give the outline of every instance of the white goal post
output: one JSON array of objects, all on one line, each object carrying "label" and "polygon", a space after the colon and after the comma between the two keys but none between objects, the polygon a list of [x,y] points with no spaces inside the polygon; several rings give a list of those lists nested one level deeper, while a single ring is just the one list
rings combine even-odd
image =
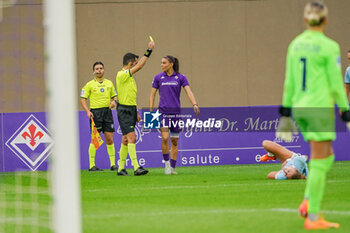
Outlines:
[{"label": "white goal post", "polygon": [[55,143],[50,163],[52,172],[51,183],[53,198],[53,228],[55,233],[78,233],[82,232],[81,221],[81,202],[80,179],[80,169],[78,143],[78,113],[77,102],[78,94],[76,93],[77,79],[76,64],[75,17],[74,0],[44,0],[43,10],[44,20],[45,54],[45,72],[47,92],[47,115],[48,125],[54,139]]}]

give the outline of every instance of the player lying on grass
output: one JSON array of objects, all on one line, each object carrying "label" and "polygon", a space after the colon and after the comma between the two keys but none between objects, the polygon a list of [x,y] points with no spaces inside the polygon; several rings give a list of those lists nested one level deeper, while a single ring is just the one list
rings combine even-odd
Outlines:
[{"label": "player lying on grass", "polygon": [[274,142],[268,140],[264,140],[262,144],[264,148],[268,153],[260,158],[260,161],[265,162],[272,160],[278,160],[282,162],[281,170],[277,171],[273,171],[268,174],[267,178],[270,179],[282,180],[289,179],[306,179],[308,172],[308,168],[306,162],[308,157],[304,155],[297,154],[278,144]]}]

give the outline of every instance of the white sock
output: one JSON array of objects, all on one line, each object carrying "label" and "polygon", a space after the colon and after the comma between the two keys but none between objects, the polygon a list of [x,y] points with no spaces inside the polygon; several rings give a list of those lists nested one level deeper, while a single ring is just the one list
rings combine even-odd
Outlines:
[{"label": "white sock", "polygon": [[308,214],[308,219],[311,221],[317,221],[319,216],[317,215],[319,214]]}]

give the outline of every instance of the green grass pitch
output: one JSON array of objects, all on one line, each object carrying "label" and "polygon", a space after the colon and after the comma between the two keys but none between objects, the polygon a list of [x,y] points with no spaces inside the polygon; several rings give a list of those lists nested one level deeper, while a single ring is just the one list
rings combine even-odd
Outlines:
[{"label": "green grass pitch", "polygon": [[[202,167],[177,167],[179,175],[165,176],[163,168],[151,169],[149,175],[141,177],[117,177],[111,172],[94,173],[82,171],[83,222],[84,232],[114,232],[199,232],[303,232],[303,220],[298,216],[297,209],[302,200],[306,181],[302,180],[293,180],[279,181],[266,179],[267,172],[280,169],[280,164],[214,166]],[[322,208],[327,219],[339,222],[342,227],[335,232],[350,232],[350,162],[336,162],[329,174]]]},{"label": "green grass pitch", "polygon": [[[281,232],[285,233],[306,232],[303,228],[303,221],[298,215],[297,209],[302,200],[306,180],[294,180],[278,181],[265,179],[268,171],[279,170],[280,164],[267,164],[254,165],[213,166],[201,167],[177,167],[179,175],[165,176],[163,168],[153,168],[148,175],[139,177],[132,176],[126,177],[120,177],[111,171],[95,172],[81,171],[82,197],[82,220],[84,233],[109,232],[150,232],[154,233],[191,232]],[[326,219],[341,223],[340,229],[328,230],[334,232],[350,232],[350,162],[336,162],[329,173],[326,188],[322,209]],[[14,173],[5,173],[0,176],[6,176],[6,182],[10,182]]]}]

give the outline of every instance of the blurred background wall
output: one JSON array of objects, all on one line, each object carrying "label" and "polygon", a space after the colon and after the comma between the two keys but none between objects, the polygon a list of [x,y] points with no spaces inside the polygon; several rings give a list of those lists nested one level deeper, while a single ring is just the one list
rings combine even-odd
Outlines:
[{"label": "blurred background wall", "polygon": [[[138,108],[147,107],[153,77],[160,72],[160,61],[164,55],[173,55],[180,60],[180,72],[186,75],[200,107],[231,106],[277,105],[281,103],[282,90],[284,78],[286,49],[293,38],[304,30],[303,17],[303,10],[306,0],[186,0],[181,1],[171,0],[131,0],[127,1],[115,0],[76,0],[76,25],[78,80],[77,98],[71,101],[78,101],[80,90],[86,82],[92,79],[92,64],[96,61],[102,61],[105,65],[105,77],[115,82],[116,73],[122,68],[122,57],[127,52],[132,52],[142,56],[146,49],[150,34],[155,39],[156,47],[145,67],[135,75],[138,88]],[[0,112],[28,112],[45,111],[45,99],[46,93],[44,75],[44,31],[41,0],[17,0],[14,6],[2,8],[2,20],[0,24]],[[350,42],[350,0],[324,0],[329,9],[329,22],[325,33],[340,44],[342,56],[342,72],[348,64],[346,57]],[[184,107],[192,106],[183,91],[181,99]],[[62,76],[68,71],[62,66]]]}]

